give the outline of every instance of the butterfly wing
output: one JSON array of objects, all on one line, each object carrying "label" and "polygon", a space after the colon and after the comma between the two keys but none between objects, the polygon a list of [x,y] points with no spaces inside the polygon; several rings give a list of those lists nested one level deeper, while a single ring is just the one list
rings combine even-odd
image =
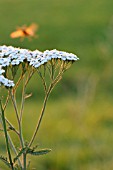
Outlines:
[{"label": "butterfly wing", "polygon": [[18,29],[18,30],[11,33],[10,36],[11,38],[15,38],[24,37],[25,35],[23,30],[22,29]]},{"label": "butterfly wing", "polygon": [[25,30],[29,37],[30,36],[35,36],[35,34],[38,28],[38,25],[34,23],[32,24],[28,27],[25,29],[27,30]]}]

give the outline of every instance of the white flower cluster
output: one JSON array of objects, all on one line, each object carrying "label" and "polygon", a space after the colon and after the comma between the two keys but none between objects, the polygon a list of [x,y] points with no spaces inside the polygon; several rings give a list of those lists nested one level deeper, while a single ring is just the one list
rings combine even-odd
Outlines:
[{"label": "white flower cluster", "polygon": [[4,46],[0,46],[0,87],[2,84],[7,87],[12,87],[14,86],[14,82],[5,78],[3,74],[4,74],[5,71],[4,68],[9,66],[12,65],[18,65],[24,61],[27,61],[29,65],[35,67],[33,68],[37,68],[46,63],[50,60],[53,59],[60,59],[64,61],[66,60],[69,61],[75,61],[79,59],[77,56],[71,53],[69,53],[61,51],[55,50],[57,49],[51,50],[47,50],[43,52],[37,51],[39,50],[32,51],[25,49],[16,48],[11,46],[7,46],[3,45]]},{"label": "white flower cluster", "polygon": [[4,86],[9,87],[13,87],[14,86],[14,82],[10,80],[9,80],[2,75],[5,71],[5,69],[4,71],[0,65],[0,87],[3,83]]}]

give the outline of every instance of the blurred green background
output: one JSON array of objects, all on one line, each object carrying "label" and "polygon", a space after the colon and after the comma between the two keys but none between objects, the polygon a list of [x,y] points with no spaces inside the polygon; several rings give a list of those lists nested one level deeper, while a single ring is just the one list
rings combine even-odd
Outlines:
[{"label": "blurred green background", "polygon": [[[40,157],[30,157],[31,163],[31,169],[36,167],[36,170],[102,170],[113,169],[113,68],[113,5],[113,0],[56,0],[0,0],[0,45],[11,45],[16,47],[27,48],[33,50],[38,49],[41,51],[48,49],[56,49],[74,53],[81,59],[78,62],[74,63],[70,69],[65,73],[62,80],[53,91],[48,102],[45,115],[39,133],[35,142],[39,143],[40,149],[45,147],[53,149],[50,154]],[[27,141],[31,137],[41,105],[43,95],[41,85],[39,81],[33,78],[30,85],[29,84],[28,92],[33,92],[33,97],[27,100],[25,107],[25,111],[23,124],[24,130],[24,137]],[[27,38],[22,42],[18,39],[11,39],[9,36],[12,31],[14,31],[17,26],[28,25],[34,22],[39,24],[38,39],[34,39],[30,42]],[[2,132],[0,135],[0,154],[5,155],[5,145]],[[10,104],[6,114],[12,122],[15,122]],[[0,161],[0,169],[5,170],[4,165]],[[14,140],[17,145],[18,142],[13,135]]]}]

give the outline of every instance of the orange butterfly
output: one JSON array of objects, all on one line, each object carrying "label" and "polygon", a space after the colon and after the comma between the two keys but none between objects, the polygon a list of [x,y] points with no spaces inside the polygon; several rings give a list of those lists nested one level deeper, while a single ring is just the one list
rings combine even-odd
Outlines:
[{"label": "orange butterfly", "polygon": [[10,36],[12,38],[20,38],[18,37],[23,38],[28,37],[28,38],[32,37],[36,37],[36,34],[35,34],[38,28],[38,25],[34,23],[31,24],[31,25],[27,27],[28,26],[24,26],[17,28],[17,30],[11,33]]}]

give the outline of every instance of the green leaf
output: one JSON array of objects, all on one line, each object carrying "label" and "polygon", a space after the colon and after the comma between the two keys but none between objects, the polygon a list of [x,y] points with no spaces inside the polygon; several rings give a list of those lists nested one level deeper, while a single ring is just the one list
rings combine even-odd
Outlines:
[{"label": "green leaf", "polygon": [[2,156],[0,156],[0,160],[6,164],[4,165],[7,165],[10,169],[11,167],[11,166],[9,162],[8,163],[7,158],[5,158]]},{"label": "green leaf", "polygon": [[30,154],[34,156],[38,156],[46,154],[50,152],[52,150],[50,149],[41,149],[37,151],[35,151],[31,149],[29,149],[28,151],[27,149],[27,154]]},{"label": "green leaf", "polygon": [[25,153],[26,149],[26,147],[24,148],[22,148],[18,154],[14,159],[13,162],[14,160],[14,164],[22,154]]}]

